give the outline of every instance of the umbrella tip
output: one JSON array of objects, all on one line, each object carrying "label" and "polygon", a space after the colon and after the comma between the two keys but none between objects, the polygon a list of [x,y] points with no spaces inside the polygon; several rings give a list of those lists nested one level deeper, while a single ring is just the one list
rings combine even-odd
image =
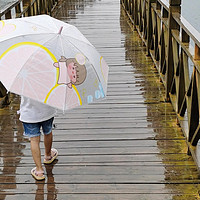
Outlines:
[{"label": "umbrella tip", "polygon": [[61,26],[59,31],[58,34],[61,34],[63,27],[64,26]]}]

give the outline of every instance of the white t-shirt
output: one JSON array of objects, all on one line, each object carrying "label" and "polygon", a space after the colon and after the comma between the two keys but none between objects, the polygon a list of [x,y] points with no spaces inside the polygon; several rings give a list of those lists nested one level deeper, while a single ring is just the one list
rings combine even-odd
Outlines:
[{"label": "white t-shirt", "polygon": [[20,112],[20,116],[19,120],[23,122],[30,123],[35,123],[45,121],[55,116],[56,112],[56,109],[47,105],[38,102],[28,98],[21,96],[21,100],[20,109],[19,114]]}]

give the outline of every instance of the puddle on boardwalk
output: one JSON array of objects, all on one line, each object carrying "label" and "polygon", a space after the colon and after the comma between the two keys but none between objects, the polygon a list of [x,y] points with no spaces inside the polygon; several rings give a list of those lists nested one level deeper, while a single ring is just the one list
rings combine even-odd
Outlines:
[{"label": "puddle on boardwalk", "polygon": [[23,155],[23,150],[24,150],[26,146],[23,142],[27,141],[23,136],[23,132],[21,124],[18,119],[17,111],[19,107],[19,97],[15,95],[12,94],[10,98],[11,104],[7,107],[0,109],[0,182],[3,183],[10,182],[13,184],[0,184],[0,199],[4,199],[3,197],[5,196],[6,198],[6,194],[4,195],[4,191],[15,189],[17,188],[16,183],[15,185],[16,180],[16,176],[15,178],[17,168],[20,163],[21,159]]},{"label": "puddle on boardwalk", "polygon": [[[112,33],[115,34],[112,38],[106,38],[112,42],[113,38],[118,37],[117,43],[117,47],[120,47],[119,51],[116,50],[115,45],[113,45],[113,52],[117,51],[117,57],[124,58],[118,63],[116,63],[116,67],[126,68],[133,73],[133,78],[135,82],[135,87],[138,87],[140,92],[137,97],[143,99],[147,114],[146,120],[155,136],[153,139],[156,141],[159,152],[158,156],[163,163],[164,169],[164,179],[159,184],[163,185],[163,190],[156,193],[166,195],[167,199],[180,200],[188,200],[198,199],[198,192],[200,189],[197,169],[192,159],[186,154],[187,147],[183,136],[180,127],[177,126],[175,113],[173,111],[171,104],[165,102],[164,95],[164,86],[160,83],[158,74],[152,63],[151,59],[145,56],[145,48],[135,31],[131,29],[132,25],[127,23],[127,19],[122,10],[121,14],[113,13],[120,18],[119,28]],[[23,131],[21,123],[18,119],[17,111],[19,108],[19,99],[16,95],[11,95],[11,104],[7,107],[0,110],[0,183],[13,183],[11,184],[0,184],[0,199],[6,199],[6,192],[12,191],[13,193],[17,193],[18,189],[24,187],[21,185],[15,185],[18,166],[22,167],[24,163],[20,163],[24,154],[28,140],[23,137]],[[61,1],[59,8],[54,14],[58,19],[66,21],[73,20],[72,23],[78,23],[77,19],[83,17],[86,8],[94,6],[98,4],[104,10],[108,9],[107,0],[98,1],[94,0],[71,0],[69,1]],[[56,185],[52,172],[52,167],[46,169],[48,178],[47,183],[47,192],[51,190],[50,195],[56,195],[49,197],[47,193],[47,199],[60,197],[58,187],[65,187]],[[32,192],[36,192],[35,199],[44,199],[44,184],[38,183],[32,187]],[[99,45],[100,49],[105,56],[109,56],[108,48],[104,48]],[[112,66],[111,73],[115,72],[114,65],[115,67],[114,59],[108,59]],[[95,11],[99,9],[97,5],[92,14],[95,16]],[[156,184],[148,186],[153,188]],[[147,193],[145,199],[149,199]],[[97,44],[101,43],[99,38]],[[101,32],[100,27],[97,31]],[[136,53],[140,51],[144,53]],[[26,189],[30,186],[25,186]],[[124,183],[123,187],[127,185]],[[138,184],[142,187],[142,184]]]}]

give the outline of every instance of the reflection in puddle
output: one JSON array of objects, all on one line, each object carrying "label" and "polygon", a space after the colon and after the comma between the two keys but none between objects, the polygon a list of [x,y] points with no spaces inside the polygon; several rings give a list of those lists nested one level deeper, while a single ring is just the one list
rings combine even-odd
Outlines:
[{"label": "reflection in puddle", "polygon": [[53,171],[54,166],[58,161],[59,160],[55,160],[51,165],[45,165],[46,175],[46,183],[45,185],[45,180],[43,181],[36,181],[37,189],[36,188],[35,200],[55,200],[57,199],[57,195],[58,191],[56,188],[56,184],[55,183],[53,174],[52,169]]},{"label": "reflection in puddle", "polygon": [[19,98],[15,95],[11,95],[9,99],[13,102],[11,106],[0,109],[0,164],[0,182],[3,183],[7,183],[5,184],[0,184],[0,199],[5,199],[6,195],[2,195],[7,191],[8,191],[12,189],[16,189],[16,172],[17,168],[20,163],[21,159],[24,155],[22,151],[25,149],[26,145],[22,144],[26,141],[23,136],[23,129],[21,123],[22,122],[19,122],[17,113],[18,107]]}]

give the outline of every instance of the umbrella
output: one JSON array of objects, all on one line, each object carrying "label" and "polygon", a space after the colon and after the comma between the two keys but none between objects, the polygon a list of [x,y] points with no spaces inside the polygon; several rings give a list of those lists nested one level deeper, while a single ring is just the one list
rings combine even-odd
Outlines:
[{"label": "umbrella", "polygon": [[27,17],[0,21],[0,80],[8,91],[42,102],[56,108],[63,110],[67,110],[82,105],[98,101],[106,96],[108,73],[108,66],[103,58],[94,47],[75,26],[69,24],[56,19],[47,15],[39,15],[37,16]]}]

